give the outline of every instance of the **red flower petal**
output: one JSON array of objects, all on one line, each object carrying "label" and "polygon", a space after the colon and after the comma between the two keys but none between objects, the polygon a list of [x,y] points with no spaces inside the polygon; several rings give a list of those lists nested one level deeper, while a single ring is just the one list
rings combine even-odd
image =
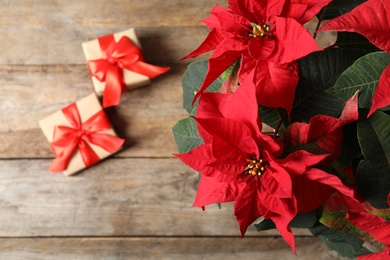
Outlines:
[{"label": "red flower petal", "polygon": [[263,61],[259,61],[256,66],[253,80],[257,90],[257,102],[262,105],[275,108],[285,108],[289,115],[290,114],[292,107],[299,78],[298,73],[299,67],[297,62],[293,62],[285,64],[280,64]]},{"label": "red flower petal", "polygon": [[288,143],[289,150],[300,149],[304,149],[312,153],[319,154],[330,154],[331,156],[327,158],[327,162],[330,163],[337,158],[341,151],[343,134],[342,126],[358,119],[358,91],[346,103],[339,119],[325,115],[317,115],[311,118],[309,124],[303,123],[293,123],[286,129],[284,137],[286,143]]},{"label": "red flower petal", "polygon": [[227,119],[228,118],[240,121],[246,124],[252,131],[252,136],[254,136],[261,131],[261,123],[259,119],[258,110],[258,106],[255,93],[257,91],[253,88],[241,86],[237,90],[233,95],[230,103],[227,102],[221,105],[221,110]]},{"label": "red flower petal", "polygon": [[326,160],[326,164],[331,163],[340,153],[342,146],[343,131],[342,130],[342,121],[334,117],[323,115],[317,115],[310,120],[309,124],[303,123],[294,123],[287,128],[284,135],[285,140],[289,145],[289,150],[300,149],[304,149],[314,154],[326,154],[331,156]]},{"label": "red flower petal", "polygon": [[[203,21],[210,27],[210,23],[209,20],[211,19],[212,21],[216,19],[219,21],[219,28],[224,31],[232,33],[236,36],[241,35],[249,38],[250,26],[250,22],[243,16],[232,11],[232,9],[215,5],[211,11],[211,16]],[[213,22],[211,25],[212,26],[217,24]]]},{"label": "red flower petal", "polygon": [[289,224],[293,218],[296,214],[296,211],[295,213],[287,211],[285,214],[281,215],[276,215],[272,217],[271,218],[274,223],[275,223],[276,227],[280,233],[283,238],[292,249],[295,255],[296,253],[295,240],[293,235],[289,226]]},{"label": "red flower petal", "polygon": [[262,189],[267,190],[267,193],[271,194],[276,197],[281,198],[293,198],[292,191],[292,183],[290,175],[286,171],[286,170],[274,163],[271,163],[264,174],[262,176]]},{"label": "red flower petal", "polygon": [[204,53],[214,50],[221,42],[225,37],[224,36],[218,29],[213,29],[208,35],[202,44],[196,49],[192,52],[181,59],[182,60],[189,58],[193,58]]},{"label": "red flower petal", "polygon": [[343,123],[343,125],[353,122],[358,120],[359,115],[358,114],[358,97],[359,91],[357,91],[345,104],[342,112],[339,118]]},{"label": "red flower petal", "polygon": [[260,131],[259,126],[261,126],[258,120],[258,106],[256,100],[255,93],[255,89],[243,87],[239,87],[234,94],[230,93],[213,93],[207,92],[203,94],[199,101],[197,112],[197,118],[215,118],[222,117],[239,121],[245,123],[248,127],[253,129],[255,134]]},{"label": "red flower petal", "polygon": [[247,159],[247,155],[252,155],[258,158],[259,151],[256,143],[251,137],[251,130],[245,125],[237,121],[229,119],[217,118],[210,119],[206,119],[196,118],[197,122],[202,126],[204,130],[213,136],[212,151],[215,158],[222,160],[231,159],[237,162]]},{"label": "red flower petal", "polygon": [[293,179],[293,185],[294,189],[293,192],[296,198],[297,202],[297,207],[298,213],[303,214],[310,212],[318,208],[328,199],[331,194],[335,192],[335,189],[327,185],[305,178],[305,176],[294,176]]},{"label": "red flower petal", "polygon": [[351,210],[347,212],[347,217],[351,222],[353,224],[360,229],[374,236],[376,240],[383,244],[390,245],[390,222],[385,221],[384,219],[378,216],[370,214],[366,212],[360,211]]},{"label": "red flower petal", "polygon": [[[256,178],[255,181],[250,182],[240,193],[237,197],[234,206],[235,215],[241,231],[242,236],[245,234],[247,227],[253,223],[257,219],[263,215],[266,219],[271,218],[284,239],[290,246],[295,253],[295,243],[294,238],[288,225],[296,214],[296,202],[294,198],[288,199],[280,199],[268,194],[264,189],[260,192],[258,188],[260,184],[259,181],[261,179]],[[266,203],[269,207],[265,207],[262,203]],[[283,214],[278,214],[274,212],[278,212]]]},{"label": "red flower petal", "polygon": [[255,220],[262,216],[266,210],[262,205],[259,199],[261,195],[259,190],[257,189],[258,185],[257,178],[255,180],[249,183],[245,186],[237,197],[234,206],[234,213],[236,217],[238,223],[240,227],[241,236],[244,236],[248,226],[252,224]]},{"label": "red flower petal", "polygon": [[291,174],[300,175],[304,174],[307,171],[308,167],[315,165],[324,160],[328,155],[329,154],[315,155],[303,150],[299,150],[295,152],[290,154],[284,159],[280,160],[276,160],[279,164],[282,167]]},{"label": "red flower petal", "polygon": [[286,0],[286,2],[284,5],[283,10],[280,16],[283,17],[292,18],[296,20],[300,23],[303,24],[309,21],[325,6],[333,0]]},{"label": "red flower petal", "polygon": [[243,43],[239,40],[227,38],[221,41],[221,42],[215,50],[209,60],[208,65],[208,70],[206,76],[200,89],[195,96],[193,102],[204,92],[207,87],[225,71],[235,62],[240,58],[241,54],[246,48]]},{"label": "red flower petal", "polygon": [[201,97],[199,100],[198,107],[196,111],[196,117],[199,118],[223,118],[227,115],[226,114],[224,110],[225,106],[225,104],[230,104],[233,97],[233,95],[231,94],[221,93],[205,92]]},{"label": "red flower petal", "polygon": [[344,195],[350,198],[355,201],[358,201],[357,197],[355,190],[344,185],[338,177],[334,175],[325,172],[319,169],[313,168],[312,168],[305,173],[303,177],[304,177],[310,180],[316,181],[334,188]]},{"label": "red flower petal", "polygon": [[386,0],[369,0],[358,6],[351,11],[330,21],[320,28],[320,31],[331,30],[352,32],[356,32],[363,35],[372,43],[379,48],[390,53],[390,40],[389,42],[390,34],[390,1]]},{"label": "red flower petal", "polygon": [[235,12],[240,13],[252,22],[256,23],[260,23],[262,21],[266,21],[272,23],[275,16],[280,14],[283,8],[284,0],[270,0],[264,1],[242,0],[228,0],[229,5]]},{"label": "red flower petal", "polygon": [[193,206],[202,207],[212,204],[217,203],[227,202],[234,201],[238,194],[245,184],[246,183],[228,182],[221,182],[211,177],[208,177],[203,175],[200,180],[198,187],[198,192]]},{"label": "red flower petal", "polygon": [[276,50],[276,48],[278,48],[276,40],[274,38],[266,37],[253,37],[248,43],[248,50],[253,59],[258,60],[265,60],[269,58]]},{"label": "red flower petal", "polygon": [[383,72],[379,80],[379,82],[374,93],[374,94],[372,102],[372,106],[367,117],[368,117],[377,110],[377,109],[382,108],[390,104],[390,65],[388,65]]},{"label": "red flower petal", "polygon": [[310,34],[303,26],[294,19],[289,18],[275,17],[275,30],[276,28],[275,36],[277,43],[277,48],[275,48],[275,52],[268,58],[268,60],[276,63],[288,63],[294,61],[307,55],[315,51],[322,50],[316,43],[314,38]]},{"label": "red flower petal", "polygon": [[211,150],[210,144],[203,144],[186,153],[182,154],[175,154],[173,155],[177,157],[187,165],[197,171],[203,171],[207,165],[215,160],[212,155]]}]

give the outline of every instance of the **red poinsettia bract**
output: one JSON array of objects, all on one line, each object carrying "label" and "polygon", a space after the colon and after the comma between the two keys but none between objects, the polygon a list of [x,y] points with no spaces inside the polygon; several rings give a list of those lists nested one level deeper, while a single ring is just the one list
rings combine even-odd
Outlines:
[{"label": "red poinsettia bract", "polygon": [[[360,260],[375,260],[390,259],[390,222],[379,216],[388,214],[385,209],[381,210],[375,209],[366,202],[362,202],[360,203],[342,195],[337,192],[332,194],[324,204],[321,222],[327,226],[339,230],[349,236],[354,236],[363,240],[369,243],[381,243],[386,246],[381,252],[362,255],[357,258]],[[355,226],[354,229],[351,225]]]},{"label": "red poinsettia bract", "polygon": [[[283,158],[279,158],[283,148],[279,140],[261,133],[261,124],[258,117],[254,89],[239,87],[235,94],[211,93],[205,93],[201,96],[197,113],[196,120],[199,133],[205,142],[188,153],[175,155],[188,165],[202,174],[194,206],[203,207],[213,203],[234,201],[234,212],[243,237],[248,226],[260,217],[272,220],[284,239],[295,252],[295,246],[294,237],[290,229],[289,224],[296,214],[314,210],[311,205],[298,205],[295,192],[304,192],[306,188],[296,186],[299,179],[304,179],[310,182],[317,182],[329,188],[336,189],[349,197],[354,197],[354,191],[343,184],[339,178],[314,167],[317,164],[324,160],[328,155],[317,155],[301,150],[296,151]],[[314,200],[318,191],[310,185],[307,190],[307,196],[312,196]]]},{"label": "red poinsettia bract", "polygon": [[390,259],[390,222],[385,221],[384,219],[378,216],[370,214],[366,212],[362,211],[350,210],[347,214],[347,219],[358,228],[370,234],[375,237],[375,239],[381,243],[386,245],[384,249],[381,252],[364,255],[358,257],[359,260],[389,259]]},{"label": "red poinsettia bract", "polygon": [[[298,66],[296,60],[314,51],[320,50],[312,36],[302,25],[307,22],[317,14],[323,6],[327,5],[332,0],[302,0],[298,1],[292,0],[228,0],[229,8],[218,6],[214,6],[209,17],[203,21],[211,30],[204,42],[194,51],[183,58],[192,58],[206,52],[215,50],[209,60],[208,71],[203,83],[194,100],[219,76],[233,64],[241,58],[241,63],[238,78],[240,84],[249,75],[251,71],[255,71],[250,81],[245,83],[257,88],[260,104],[269,106],[286,108],[290,112],[298,79]],[[284,102],[278,102],[281,98]],[[262,103],[267,100],[267,104]]]},{"label": "red poinsettia bract", "polygon": [[[363,35],[374,45],[390,54],[390,0],[369,0],[355,8],[350,12],[340,16],[330,21],[320,28],[320,31],[330,30],[351,32],[355,32]],[[368,115],[369,116],[378,109],[386,106],[390,104],[390,65],[386,67],[381,76],[373,97],[371,108]]]}]

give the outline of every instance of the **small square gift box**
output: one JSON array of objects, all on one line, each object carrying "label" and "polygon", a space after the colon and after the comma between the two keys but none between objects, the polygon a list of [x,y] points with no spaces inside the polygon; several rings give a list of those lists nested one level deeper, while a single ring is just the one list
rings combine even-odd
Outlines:
[{"label": "small square gift box", "polygon": [[104,111],[101,106],[96,94],[92,94],[39,121],[39,123],[46,137],[50,143],[52,149],[56,157],[48,170],[52,172],[59,172],[63,171],[65,176],[69,176],[74,174],[85,168],[89,167],[118,151],[122,147],[124,140],[117,137]]},{"label": "small square gift box", "polygon": [[125,31],[101,37],[97,39],[83,43],[82,46],[85,56],[88,62],[88,66],[96,93],[100,96],[103,96],[103,108],[119,105],[121,93],[129,89],[133,89],[150,83],[150,79],[168,71],[169,67],[159,67],[146,63],[143,58],[141,46],[133,28]]}]

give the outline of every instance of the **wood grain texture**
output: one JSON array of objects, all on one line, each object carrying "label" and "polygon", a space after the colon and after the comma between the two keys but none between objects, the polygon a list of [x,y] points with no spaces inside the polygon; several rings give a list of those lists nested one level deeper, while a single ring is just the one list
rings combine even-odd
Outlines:
[{"label": "wood grain texture", "polygon": [[89,259],[93,260],[102,259],[181,259],[221,259],[225,260],[254,259],[265,260],[272,259],[295,260],[330,260],[343,259],[336,254],[328,251],[324,245],[318,238],[308,237],[297,238],[297,256],[295,256],[287,245],[281,238],[263,237],[247,237],[243,239],[230,237],[226,238],[198,237],[199,238],[177,237],[168,237],[152,238],[147,237],[143,238],[44,238],[0,239],[0,257],[3,259],[10,259],[21,260],[28,259],[32,260],[67,259],[81,259],[85,260]]},{"label": "wood grain texture", "polygon": [[[2,14],[7,14],[0,17],[0,64],[24,64],[28,65],[55,64],[85,64],[85,59],[81,47],[81,43],[105,35],[135,27],[144,51],[146,61],[159,65],[178,63],[180,59],[193,50],[205,39],[210,30],[199,20],[208,17],[212,6],[216,4],[226,6],[228,1],[218,0],[213,1],[205,0],[172,0],[163,4],[156,0],[128,0],[116,1],[104,0],[82,1],[77,0],[49,2],[45,0],[36,0],[32,2],[27,0],[17,0],[9,1],[1,0],[0,5]],[[329,35],[335,33],[320,33],[317,38],[322,47],[330,45],[334,36],[329,41]],[[315,31],[316,23],[310,23],[306,26],[311,32]]]},{"label": "wood grain texture", "polygon": [[[164,159],[119,159],[109,158],[73,177],[65,177],[60,174],[50,174],[47,170],[52,160],[4,160],[0,165],[0,210],[0,237],[27,236],[185,236],[239,236],[239,230],[233,212],[233,205],[228,203],[223,205],[220,211],[216,205],[211,205],[203,212],[198,208],[191,208],[197,189],[198,175],[186,166],[176,158]],[[270,235],[279,235],[276,230],[260,232],[255,231],[251,226],[246,234],[259,236]],[[296,235],[311,235],[307,230],[294,230]]]},{"label": "wood grain texture", "polygon": [[[180,59],[189,53],[199,45],[207,35],[209,31],[205,26],[183,27],[179,26],[173,27],[135,27],[134,25],[113,27],[100,27],[102,26],[80,28],[68,27],[64,25],[52,30],[45,28],[11,29],[7,27],[0,27],[0,64],[24,65],[73,64],[85,64],[86,62],[81,45],[83,42],[98,38],[98,37],[126,30],[134,27],[137,35],[141,43],[145,60],[150,63],[157,65],[164,65],[178,63]],[[187,63],[197,59],[192,59],[181,63]]]},{"label": "wood grain texture", "polygon": [[[20,66],[0,66],[0,84],[2,92],[0,99],[0,144],[0,158],[38,158],[53,157],[53,154],[38,125],[39,120],[88,95],[94,90],[87,69],[84,65]],[[107,112],[115,128],[120,136],[126,139],[126,149],[116,155],[120,157],[171,157],[173,152],[177,152],[171,128],[178,120],[187,116],[182,106],[182,97],[181,78],[187,65],[173,65],[168,73],[152,80],[152,83],[139,89],[128,91],[122,95],[120,106],[108,109]]]},{"label": "wood grain texture", "polygon": [[82,1],[76,0],[58,1],[36,0],[32,1],[26,0],[1,0],[1,10],[3,14],[0,19],[0,24],[5,27],[30,28],[38,28],[57,29],[62,26],[73,27],[91,27],[95,26],[104,27],[121,27],[130,25],[137,26],[149,27],[158,26],[191,26],[198,25],[201,18],[206,18],[209,14],[211,9],[215,4],[227,6],[227,0],[172,0],[163,2],[156,0],[98,0]]},{"label": "wood grain texture", "polygon": [[208,16],[211,8],[214,4],[226,5],[226,1],[191,0],[187,1],[177,0],[161,3],[161,1],[151,0],[144,1],[140,0],[115,1],[105,0],[83,1],[74,0],[49,2],[44,0],[29,1],[25,0],[6,1],[2,0],[0,9],[3,14],[0,19],[0,64],[85,64],[85,60],[80,43],[105,35],[135,27],[143,48],[146,61],[154,64],[163,65],[177,62],[201,43],[209,31],[199,20]]}]

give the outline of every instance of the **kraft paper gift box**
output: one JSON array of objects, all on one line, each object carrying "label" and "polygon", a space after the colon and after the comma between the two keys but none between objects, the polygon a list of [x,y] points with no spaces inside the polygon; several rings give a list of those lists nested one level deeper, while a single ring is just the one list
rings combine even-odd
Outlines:
[{"label": "kraft paper gift box", "polygon": [[[169,67],[158,67],[144,62],[141,45],[137,36],[133,28],[128,30],[109,35],[103,36],[87,42],[82,43],[82,47],[87,60],[94,87],[96,92],[99,96],[103,96],[103,107],[118,105],[120,98],[120,94],[127,89],[134,89],[149,84],[153,78],[169,70]],[[107,84],[111,84],[110,89],[115,88],[111,85],[115,85],[116,92],[106,92]],[[116,78],[117,82],[111,83],[106,82],[112,82],[112,78]],[[112,68],[115,66],[121,70],[119,72]]]},{"label": "kraft paper gift box", "polygon": [[[70,176],[94,164],[111,155],[120,149],[124,143],[123,139],[118,138],[101,106],[96,94],[92,94],[62,109],[39,121],[39,123],[56,156],[54,162],[48,170],[54,172],[63,172],[65,176]],[[71,154],[65,155],[69,150],[69,144],[82,142],[79,140],[83,140],[84,147],[83,152],[88,154],[87,160],[83,159],[80,148],[76,145]],[[99,142],[93,141],[95,144],[91,143],[89,137]],[[64,164],[64,157],[70,161]],[[62,147],[55,149],[57,144],[60,146],[65,146],[65,148]],[[70,121],[69,117],[74,118]],[[109,142],[108,146],[105,142]]]}]

